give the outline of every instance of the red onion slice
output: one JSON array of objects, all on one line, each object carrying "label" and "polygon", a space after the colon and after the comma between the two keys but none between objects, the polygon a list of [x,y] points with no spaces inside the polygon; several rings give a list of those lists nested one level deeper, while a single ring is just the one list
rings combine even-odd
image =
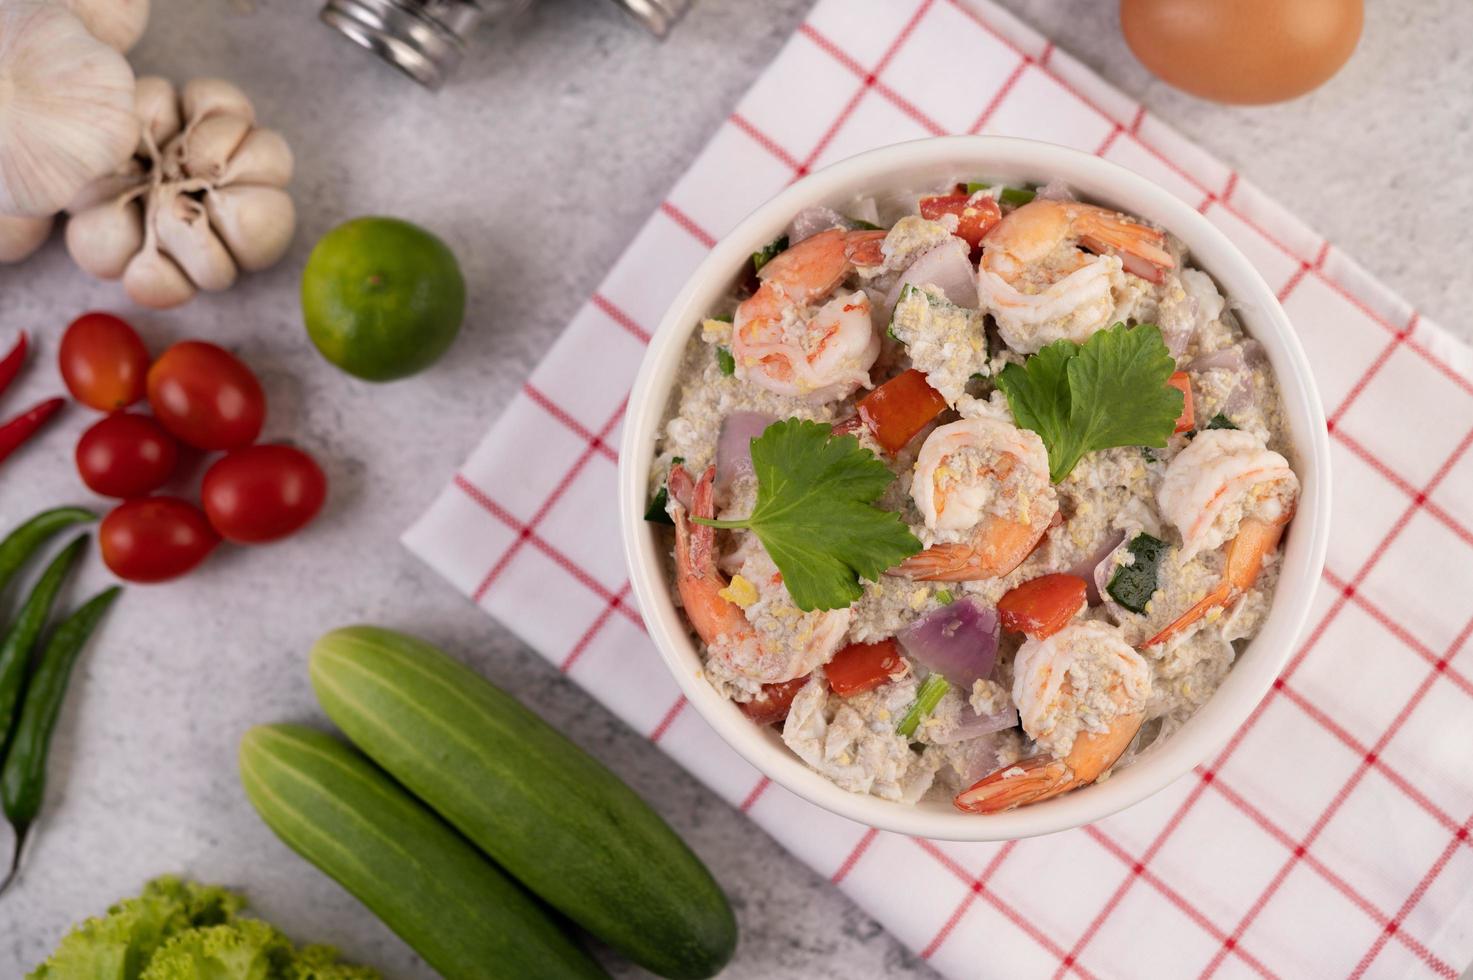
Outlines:
[{"label": "red onion slice", "polygon": [[1248,407],[1254,399],[1255,395],[1252,382],[1254,369],[1266,361],[1266,355],[1259,343],[1248,338],[1238,344],[1196,357],[1187,367],[1187,372],[1196,373],[1214,370],[1227,370],[1237,375],[1237,384],[1224,401],[1223,411],[1231,416]]},{"label": "red onion slice", "polygon": [[912,262],[888,293],[885,300],[885,310],[892,311],[904,287],[909,284],[918,287],[928,285],[937,286],[951,303],[969,309],[979,309],[980,303],[976,280],[976,268],[971,264],[969,248],[962,239],[953,237],[946,242],[927,251]]},{"label": "red onion slice", "polygon": [[1010,706],[991,715],[979,715],[968,705],[962,708],[959,724],[949,732],[941,735],[930,735],[930,740],[936,744],[950,744],[968,740],[1014,727],[1019,724],[1019,717],[1016,707]]},{"label": "red onion slice", "polygon": [[1125,535],[1122,530],[1109,536],[1100,547],[1068,569],[1068,574],[1084,579],[1087,585],[1087,600],[1089,605],[1096,606],[1102,602],[1101,591],[1103,584],[1098,582],[1098,570],[1124,540]]},{"label": "red onion slice", "polygon": [[739,479],[754,473],[750,449],[751,441],[761,435],[776,419],[772,416],[757,412],[740,411],[731,413],[723,419],[716,450],[716,491],[725,494]]},{"label": "red onion slice", "polygon": [[991,737],[981,736],[972,739],[957,753],[959,757],[954,764],[963,786],[970,786],[982,778],[997,770],[999,766],[999,749],[1002,741],[1001,736],[994,732]]},{"label": "red onion slice", "polygon": [[820,206],[813,206],[804,209],[797,213],[788,226],[787,235],[790,247],[810,237],[835,227],[849,227],[850,223],[838,212],[832,209]]},{"label": "red onion slice", "polygon": [[996,660],[1000,628],[996,610],[970,597],[964,597],[931,612],[905,627],[897,635],[897,640],[910,657],[969,693],[976,680],[990,677]]}]

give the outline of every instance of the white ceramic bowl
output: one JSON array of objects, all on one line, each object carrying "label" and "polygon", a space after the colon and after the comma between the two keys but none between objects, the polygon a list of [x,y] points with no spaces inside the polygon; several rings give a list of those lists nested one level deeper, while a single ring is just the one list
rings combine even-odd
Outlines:
[{"label": "white ceramic bowl", "polygon": [[[968,841],[1012,839],[1054,832],[1092,822],[1147,798],[1209,757],[1244,723],[1285,663],[1302,628],[1323,567],[1329,527],[1329,447],[1324,417],[1306,356],[1274,294],[1243,254],[1215,227],[1191,207],[1135,173],[1077,150],[1033,141],[983,136],[926,139],[869,151],[805,177],[756,210],[714,247],[672,304],[651,341],[628,406],[620,455],[620,518],[633,591],[650,634],[692,706],[750,763],[781,785],[821,807],[870,826],[921,837]],[[1247,331],[1263,345],[1278,378],[1302,492],[1296,517],[1286,537],[1282,571],[1270,616],[1211,699],[1173,736],[1103,782],[1042,803],[991,816],[964,814],[945,800],[912,806],[847,792],[805,766],[770,728],[755,725],[702,679],[698,651],[674,602],[662,555],[669,540],[642,520],[649,493],[648,466],[686,344],[703,315],[729,290],[750,254],[778,236],[797,212],[810,205],[843,205],[859,194],[886,190],[923,190],[968,177],[1015,183],[1063,179],[1081,198],[1156,222],[1186,243],[1190,262],[1210,274],[1236,306]]]}]

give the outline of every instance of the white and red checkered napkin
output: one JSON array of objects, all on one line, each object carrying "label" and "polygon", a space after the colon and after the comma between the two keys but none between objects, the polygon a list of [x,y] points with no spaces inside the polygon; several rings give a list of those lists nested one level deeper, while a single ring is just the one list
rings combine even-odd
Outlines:
[{"label": "white and red checkered napkin", "polygon": [[[403,540],[481,606],[843,890],[942,972],[954,977],[1268,975],[1291,977],[1454,975],[1473,958],[1473,457],[1473,353],[1412,311],[1287,212],[1011,16],[983,0],[822,0],[684,176],[447,488]],[[632,608],[616,522],[615,432],[650,329],[714,240],[801,173],[880,144],[957,131],[1042,138],[1100,154],[1144,174],[1197,207],[1238,244],[1279,292],[1313,362],[1334,439],[1334,535],[1308,634],[1266,700],[1220,755],[1150,800],[1090,827],[1023,843],[956,845],[878,833],[821,811],[761,778],[685,705]],[[966,64],[966,86],[933,65]]]}]

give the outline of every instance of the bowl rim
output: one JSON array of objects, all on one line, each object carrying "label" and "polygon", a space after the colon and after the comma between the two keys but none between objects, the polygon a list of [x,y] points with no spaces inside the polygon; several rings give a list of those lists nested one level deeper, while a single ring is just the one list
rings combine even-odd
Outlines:
[{"label": "bowl rim", "polygon": [[[619,519],[632,593],[651,637],[689,703],[733,749],[762,774],[817,806],[870,827],[919,837],[958,841],[1001,841],[1052,833],[1094,822],[1150,797],[1200,764],[1231,739],[1258,706],[1287,661],[1304,626],[1323,571],[1330,521],[1330,447],[1322,406],[1307,357],[1274,292],[1239,248],[1200,212],[1146,178],[1110,161],[1064,146],[1007,136],[944,136],[904,142],[865,151],[800,178],[749,214],[714,246],[671,303],[651,339],[627,404],[619,455]],[[1263,345],[1278,381],[1301,490],[1298,512],[1286,536],[1273,606],[1262,628],[1242,652],[1218,689],[1177,732],[1108,779],[1046,802],[993,815],[967,814],[937,803],[911,805],[845,791],[805,765],[770,728],[756,726],[703,679],[698,651],[673,600],[664,570],[657,528],[644,521],[654,444],[687,341],[710,306],[725,293],[749,254],[774,239],[803,206],[841,203],[859,192],[930,187],[965,173],[986,179],[1042,183],[1058,177],[1085,198],[1155,222],[1186,243],[1193,266],[1209,273],[1232,303],[1247,333]]]}]

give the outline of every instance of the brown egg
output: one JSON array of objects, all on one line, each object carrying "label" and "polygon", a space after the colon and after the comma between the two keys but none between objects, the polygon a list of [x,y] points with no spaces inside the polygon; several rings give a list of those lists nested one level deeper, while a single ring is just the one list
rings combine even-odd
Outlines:
[{"label": "brown egg", "polygon": [[1351,56],[1362,30],[1363,0],[1121,0],[1120,16],[1124,36],[1137,57],[1162,80],[1195,96],[1227,103],[1260,104],[1286,100],[1306,93],[1329,79]]}]

